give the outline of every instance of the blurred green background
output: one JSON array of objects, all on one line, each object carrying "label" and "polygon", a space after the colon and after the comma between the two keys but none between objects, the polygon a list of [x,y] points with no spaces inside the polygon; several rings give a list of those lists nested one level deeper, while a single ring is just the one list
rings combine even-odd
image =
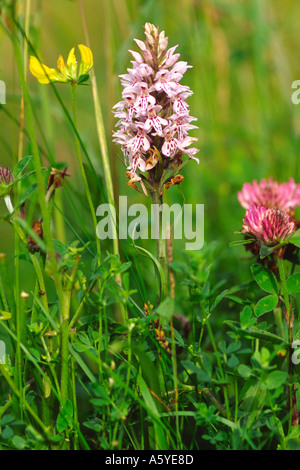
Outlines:
[{"label": "blurred green background", "polygon": [[[131,57],[127,49],[138,49],[132,38],[144,39],[143,24],[147,21],[159,26],[169,38],[169,48],[177,43],[181,58],[193,66],[186,74],[183,80],[195,92],[189,101],[191,115],[197,117],[199,129],[191,132],[198,140],[200,163],[191,162],[182,170],[185,179],[180,188],[171,188],[167,194],[167,202],[205,203],[205,242],[217,241],[222,268],[217,275],[231,279],[248,277],[248,272],[239,260],[246,255],[243,247],[230,248],[228,243],[238,237],[233,232],[240,230],[244,211],[238,203],[236,194],[244,182],[271,176],[281,181],[294,177],[299,183],[299,163],[300,106],[292,103],[292,82],[300,78],[300,40],[299,29],[300,5],[298,0],[223,0],[83,0],[86,19],[104,117],[116,198],[120,194],[129,196],[131,202],[145,202],[145,196],[127,187],[120,148],[111,142],[115,120],[111,110],[114,104],[120,100],[121,88],[118,75],[127,71]],[[65,189],[62,190],[64,212],[84,238],[83,226],[92,234],[92,225],[85,198],[81,197],[84,190],[78,168],[72,131],[50,86],[42,86],[27,72],[38,120],[57,162],[66,163],[72,176],[67,186],[80,196],[73,201],[81,216],[80,223],[73,215]],[[85,41],[80,10],[77,0],[32,0],[30,38],[46,65],[54,67],[60,53],[66,58],[70,48]],[[102,164],[95,124],[91,87],[81,87],[78,91],[78,124],[81,135],[101,180]],[[6,111],[19,120],[20,89],[11,44],[6,34],[0,30],[0,79],[5,81],[7,88]],[[11,166],[17,159],[18,127],[1,109],[0,144],[0,163]],[[0,223],[0,251],[13,256],[13,232],[7,224]],[[71,91],[69,86],[58,84],[57,88],[67,108],[71,110]],[[174,246],[174,260],[180,259],[184,246],[183,241],[175,241]],[[96,206],[103,201],[95,186],[94,195]],[[43,94],[47,94],[50,114],[43,107]],[[24,155],[30,153],[30,148],[25,138]],[[24,13],[20,2],[20,20]],[[75,238],[71,231],[67,238]],[[45,167],[50,163],[44,158]],[[4,209],[1,201],[0,212]]]}]

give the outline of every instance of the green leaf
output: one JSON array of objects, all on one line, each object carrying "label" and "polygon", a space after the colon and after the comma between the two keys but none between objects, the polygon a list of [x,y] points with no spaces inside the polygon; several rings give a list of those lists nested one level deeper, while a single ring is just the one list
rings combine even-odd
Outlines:
[{"label": "green leaf", "polygon": [[228,320],[223,322],[226,324],[236,332],[240,334],[240,336],[247,337],[252,337],[267,341],[269,341],[275,344],[279,344],[286,345],[288,344],[280,337],[274,334],[264,330],[256,328],[241,328],[239,323],[234,321],[232,321]]},{"label": "green leaf", "polygon": [[231,300],[234,302],[239,304],[242,305],[244,304],[244,301],[240,298],[236,296],[232,295],[226,295],[226,299]]},{"label": "green leaf", "polygon": [[243,377],[245,378],[249,378],[253,373],[251,368],[244,364],[240,364],[237,369],[239,374]]},{"label": "green leaf", "polygon": [[165,279],[165,275],[162,267],[160,262],[158,261],[156,257],[152,255],[149,251],[142,247],[135,244],[133,239],[133,246],[145,256],[151,259],[153,262],[156,268],[160,278],[160,299],[164,298],[165,292],[164,293]]},{"label": "green leaf", "polygon": [[299,228],[296,232],[295,231],[291,237],[290,236],[289,242],[294,245],[298,247],[300,247],[300,230]]},{"label": "green leaf", "polygon": [[268,256],[274,251],[276,247],[269,247],[265,245],[262,245],[260,249],[260,250],[259,254],[261,259],[263,259]]},{"label": "green leaf", "polygon": [[100,433],[103,428],[103,424],[102,424],[100,419],[96,418],[92,419],[91,419],[82,423],[83,425],[84,426],[88,428],[93,430],[94,431]]},{"label": "green leaf", "polygon": [[53,241],[53,245],[55,252],[57,252],[60,256],[64,256],[68,253],[68,249],[63,243],[58,240],[54,239]]},{"label": "green leaf", "polygon": [[33,440],[42,442],[44,440],[42,436],[33,426],[29,425],[28,425],[25,430],[25,435],[28,440]]},{"label": "green leaf", "polygon": [[80,77],[78,79],[77,83],[78,85],[83,83],[87,81],[89,78],[89,74],[82,74],[84,75],[80,75]]},{"label": "green leaf", "polygon": [[2,419],[0,421],[0,427],[4,426],[14,421],[14,417],[12,415],[8,414],[6,415],[4,415]]},{"label": "green leaf", "polygon": [[32,194],[37,188],[38,184],[36,183],[33,184],[27,188],[18,201],[17,206],[18,207],[20,207]]},{"label": "green leaf", "polygon": [[16,435],[12,437],[12,443],[16,449],[21,450],[25,448],[28,444],[26,440],[20,436]]},{"label": "green leaf", "polygon": [[186,369],[188,373],[195,373],[199,382],[211,382],[212,379],[209,376],[206,372],[205,372],[198,366],[192,362],[187,360],[183,360],[185,361],[182,361],[182,366]]},{"label": "green leaf", "polygon": [[300,236],[300,229],[297,229],[292,235],[289,240],[298,236]]},{"label": "green leaf", "polygon": [[34,357],[37,361],[40,361],[41,357],[40,352],[38,349],[32,348],[28,348],[30,352]]},{"label": "green leaf", "polygon": [[138,345],[132,344],[132,349],[133,353],[137,356],[139,364],[144,380],[149,388],[155,392],[159,397],[161,392],[160,389],[159,376],[158,378],[157,370],[151,358],[150,354],[142,350]]},{"label": "green leaf", "polygon": [[227,354],[231,354],[238,351],[241,347],[241,342],[239,341],[235,341],[237,342],[233,342],[228,345],[227,350]]},{"label": "green leaf", "polygon": [[267,292],[274,294],[278,294],[279,290],[276,278],[274,274],[271,271],[259,264],[255,264],[251,266],[251,268],[252,274],[255,280],[260,287]]},{"label": "green leaf", "polygon": [[268,390],[272,390],[277,388],[281,386],[286,383],[287,379],[287,373],[283,371],[273,371],[268,374],[268,375],[265,381],[265,385]]},{"label": "green leaf", "polygon": [[11,319],[12,315],[10,312],[5,312],[7,311],[0,310],[0,320],[7,320]]},{"label": "green leaf", "polygon": [[239,359],[234,355],[232,355],[228,360],[227,364],[228,366],[228,367],[232,368],[236,367],[239,363]]},{"label": "green leaf", "polygon": [[212,312],[221,301],[228,291],[228,289],[226,289],[220,293],[216,298],[210,309],[210,312]]},{"label": "green leaf", "polygon": [[58,415],[56,424],[58,433],[62,432],[68,427],[71,422],[73,413],[73,409],[72,404],[70,400],[67,400],[61,409]]},{"label": "green leaf", "polygon": [[230,242],[229,246],[236,246],[248,244],[253,243],[254,239],[246,239],[242,240],[238,240]]},{"label": "green leaf", "polygon": [[256,322],[256,318],[254,317],[253,316],[253,312],[250,306],[248,305],[246,305],[243,309],[240,314],[240,320],[242,328],[245,328],[251,326]]},{"label": "green leaf", "polygon": [[95,395],[98,397],[105,398],[103,399],[108,399],[109,397],[104,386],[103,386],[98,383],[94,382],[95,383],[90,384],[90,387]]},{"label": "green leaf", "polygon": [[258,317],[270,311],[271,311],[277,306],[278,302],[278,296],[276,295],[268,295],[270,296],[266,296],[259,300],[255,306],[254,311],[255,315]]},{"label": "green leaf", "polygon": [[172,298],[168,297],[160,304],[156,310],[157,313],[168,320],[173,316],[175,308],[175,300]]},{"label": "green leaf", "polygon": [[[28,178],[31,177],[31,176],[36,174],[36,170],[32,170],[32,171],[27,172],[22,175],[21,175],[16,179],[14,180],[15,184],[17,182],[23,181]],[[47,171],[47,168],[41,168],[42,171]]]},{"label": "green leaf", "polygon": [[300,237],[295,238],[291,239],[290,238],[290,243],[299,248],[300,246]]},{"label": "green leaf", "polygon": [[[146,410],[148,407],[151,412],[158,420],[152,419],[154,431],[155,438],[157,447],[162,450],[167,449],[167,445],[165,431],[162,426],[162,422],[160,419],[160,415],[155,402],[149,390],[149,389],[141,375],[139,374],[137,378],[137,384],[139,387],[141,394],[146,405]],[[152,416],[148,413],[150,420]]]},{"label": "green leaf", "polygon": [[106,398],[94,398],[90,399],[90,402],[97,407],[99,407],[101,408],[110,404],[111,402],[111,401],[108,397]]},{"label": "green leaf", "polygon": [[2,438],[6,440],[10,439],[14,435],[14,431],[13,430],[10,426],[6,426],[2,432],[1,435]]},{"label": "green leaf", "polygon": [[32,157],[33,156],[26,156],[20,160],[19,161],[15,166],[13,170],[13,175],[15,180],[18,177],[25,168],[29,162]]},{"label": "green leaf", "polygon": [[97,380],[96,378],[91,371],[82,358],[74,349],[70,343],[69,346],[69,350],[78,364],[80,366],[87,376],[92,383],[97,382]]},{"label": "green leaf", "polygon": [[291,295],[300,292],[300,273],[295,273],[297,274],[293,274],[290,278],[288,278],[286,283],[287,285],[288,294]]}]

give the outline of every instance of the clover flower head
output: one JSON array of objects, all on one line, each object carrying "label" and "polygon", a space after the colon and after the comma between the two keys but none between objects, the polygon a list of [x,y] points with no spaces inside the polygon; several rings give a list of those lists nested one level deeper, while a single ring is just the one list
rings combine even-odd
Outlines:
[{"label": "clover flower head", "polygon": [[238,192],[238,199],[240,203],[245,209],[249,209],[252,204],[257,205],[261,205],[267,208],[276,208],[285,211],[289,211],[293,212],[300,203],[300,184],[296,184],[292,177],[288,182],[282,183],[275,182],[271,177],[269,180],[263,179],[258,183],[255,179],[252,183],[245,183],[242,188],[242,190]]},{"label": "clover flower head", "polygon": [[14,180],[13,175],[11,171],[8,167],[0,166],[0,196],[3,197],[7,196],[11,193]]},{"label": "clover flower head", "polygon": [[295,223],[291,221],[288,213],[280,209],[272,208],[266,208],[265,206],[252,204],[246,213],[243,223],[242,232],[251,235],[258,241],[268,246],[274,246],[290,237],[290,236],[295,230]]},{"label": "clover flower head", "polygon": [[196,156],[198,149],[189,146],[198,139],[189,137],[189,131],[197,127],[190,123],[196,119],[190,116],[187,98],[193,94],[190,88],[179,83],[184,74],[190,66],[184,61],[179,61],[180,54],[175,52],[178,46],[167,49],[168,41],[164,31],[160,32],[153,24],[146,23],[144,27],[146,41],[135,39],[140,51],[129,51],[133,58],[132,67],[127,69],[127,73],[120,76],[123,89],[122,100],[115,105],[113,109],[115,116],[119,119],[116,125],[118,129],[113,135],[114,141],[121,146],[127,168],[132,174],[139,170],[151,172],[152,181],[155,175],[156,166],[159,162],[165,171],[184,154],[199,162]]},{"label": "clover flower head", "polygon": [[31,72],[41,84],[49,84],[50,82],[73,83],[79,84],[84,82],[88,77],[89,72],[93,66],[93,55],[91,50],[86,46],[79,44],[78,47],[81,57],[81,62],[78,71],[78,65],[75,53],[75,48],[73,47],[69,53],[66,65],[62,56],[60,55],[57,61],[57,70],[49,67],[41,63],[35,56],[31,56],[29,66]]}]

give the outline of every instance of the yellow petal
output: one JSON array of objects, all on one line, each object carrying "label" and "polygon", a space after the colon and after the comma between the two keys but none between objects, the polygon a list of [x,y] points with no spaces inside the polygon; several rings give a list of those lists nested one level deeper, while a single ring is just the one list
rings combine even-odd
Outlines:
[{"label": "yellow petal", "polygon": [[73,47],[69,53],[67,61],[67,65],[69,76],[74,80],[78,79],[77,78],[77,63],[75,55],[75,48]]},{"label": "yellow petal", "polygon": [[80,67],[79,76],[82,75],[87,74],[89,71],[93,66],[93,55],[91,49],[86,46],[79,44],[78,46],[81,56],[81,63]]},{"label": "yellow petal", "polygon": [[60,55],[57,61],[57,67],[59,71],[62,75],[67,75],[67,70],[63,57]]},{"label": "yellow petal", "polygon": [[55,81],[62,82],[66,82],[67,80],[62,77],[54,68],[50,68],[40,62],[36,57],[32,56],[30,58],[29,68],[32,75],[36,77],[38,81],[42,84],[48,84]]}]

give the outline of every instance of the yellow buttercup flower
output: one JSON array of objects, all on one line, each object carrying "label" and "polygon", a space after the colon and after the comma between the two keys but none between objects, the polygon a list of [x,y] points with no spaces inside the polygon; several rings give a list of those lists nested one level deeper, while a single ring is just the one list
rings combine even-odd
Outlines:
[{"label": "yellow buttercup flower", "polygon": [[35,57],[31,55],[29,66],[31,72],[41,84],[48,84],[51,82],[56,82],[78,84],[83,83],[88,78],[87,75],[90,70],[93,66],[93,55],[91,50],[86,46],[79,44],[78,46],[81,57],[81,61],[78,74],[78,66],[74,46],[71,50],[68,56],[67,63],[65,64],[63,57],[60,55],[57,61],[57,70],[49,67],[43,64]]}]

